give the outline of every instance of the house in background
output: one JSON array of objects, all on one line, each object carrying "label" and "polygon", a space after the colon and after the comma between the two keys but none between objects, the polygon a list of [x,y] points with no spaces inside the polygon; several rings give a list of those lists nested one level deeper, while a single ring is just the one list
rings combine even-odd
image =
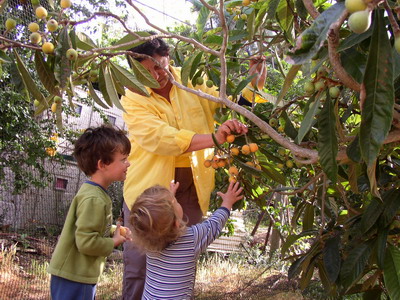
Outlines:
[{"label": "house in background", "polygon": [[[29,230],[45,227],[47,230],[53,226],[57,228],[63,225],[67,211],[72,200],[81,185],[87,178],[84,173],[80,171],[72,156],[72,145],[69,143],[60,139],[57,144],[57,152],[63,156],[65,161],[63,165],[49,158],[45,163],[46,170],[52,174],[53,180],[47,187],[42,189],[34,188],[28,188],[23,194],[13,195],[11,191],[0,188],[0,228],[11,230],[16,230],[20,229]],[[104,123],[104,120],[97,111],[90,106],[79,102],[74,101],[77,117],[70,117],[64,121],[65,126],[76,130],[81,131],[89,127],[95,127]],[[104,109],[96,104],[96,108],[101,111],[107,118],[109,123],[123,130],[127,130],[122,118],[122,111],[115,107]],[[76,93],[81,96],[85,96],[86,92],[78,89]],[[12,176],[9,177],[11,181]]]}]

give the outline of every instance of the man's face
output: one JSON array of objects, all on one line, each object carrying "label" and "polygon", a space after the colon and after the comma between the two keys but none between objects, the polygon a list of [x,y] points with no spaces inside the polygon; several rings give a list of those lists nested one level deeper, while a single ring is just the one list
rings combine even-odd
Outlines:
[{"label": "man's face", "polygon": [[162,67],[168,68],[169,62],[169,56],[160,56],[156,54],[152,57],[160,63],[161,67],[157,65],[157,64],[150,59],[146,59],[141,62],[141,63],[151,74],[155,80],[159,83],[160,87],[159,89],[161,89],[165,87],[169,81],[169,79],[167,73]]}]

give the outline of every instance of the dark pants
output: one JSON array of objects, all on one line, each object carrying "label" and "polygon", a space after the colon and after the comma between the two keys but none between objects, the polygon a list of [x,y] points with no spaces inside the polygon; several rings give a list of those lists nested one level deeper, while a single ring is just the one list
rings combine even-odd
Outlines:
[{"label": "dark pants", "polygon": [[[146,263],[146,257],[134,245],[134,240],[132,244],[128,242],[124,244],[124,250],[123,254],[124,264],[123,289],[123,300],[140,300],[142,296],[145,281]],[[191,168],[175,168],[175,182],[179,182],[180,185],[176,194],[176,198],[182,207],[188,226],[201,222],[202,218],[202,212],[198,203],[198,199],[193,180],[193,176]],[[129,220],[130,212],[124,202],[124,225],[129,227]]]},{"label": "dark pants", "polygon": [[61,277],[51,275],[50,289],[51,291],[51,300],[91,300],[95,299],[96,289],[96,284],[88,284],[71,281]]}]

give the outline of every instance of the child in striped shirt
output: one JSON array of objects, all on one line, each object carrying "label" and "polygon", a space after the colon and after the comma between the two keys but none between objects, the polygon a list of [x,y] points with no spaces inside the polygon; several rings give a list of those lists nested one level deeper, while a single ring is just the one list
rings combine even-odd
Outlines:
[{"label": "child in striped shirt", "polygon": [[239,187],[239,183],[231,182],[226,193],[217,192],[222,199],[221,207],[214,212],[206,221],[189,227],[184,224],[182,208],[174,196],[179,184],[171,183],[171,189],[156,185],[145,190],[136,200],[131,210],[130,224],[132,228],[133,241],[145,252],[147,257],[145,286],[142,299],[192,299],[195,280],[196,263],[199,256],[219,235],[229,216],[233,204],[243,198],[242,192],[243,188]]}]

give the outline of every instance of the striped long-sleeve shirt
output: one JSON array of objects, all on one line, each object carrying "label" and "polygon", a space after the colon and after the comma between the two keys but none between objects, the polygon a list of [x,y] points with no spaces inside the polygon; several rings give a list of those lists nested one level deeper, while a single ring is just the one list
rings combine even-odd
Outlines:
[{"label": "striped long-sleeve shirt", "polygon": [[195,279],[196,263],[199,256],[219,235],[230,214],[228,209],[221,207],[214,212],[207,220],[199,224],[188,227],[184,235],[160,252],[147,252],[146,280],[142,299],[149,299],[153,300],[157,299],[191,299],[193,292]]}]

